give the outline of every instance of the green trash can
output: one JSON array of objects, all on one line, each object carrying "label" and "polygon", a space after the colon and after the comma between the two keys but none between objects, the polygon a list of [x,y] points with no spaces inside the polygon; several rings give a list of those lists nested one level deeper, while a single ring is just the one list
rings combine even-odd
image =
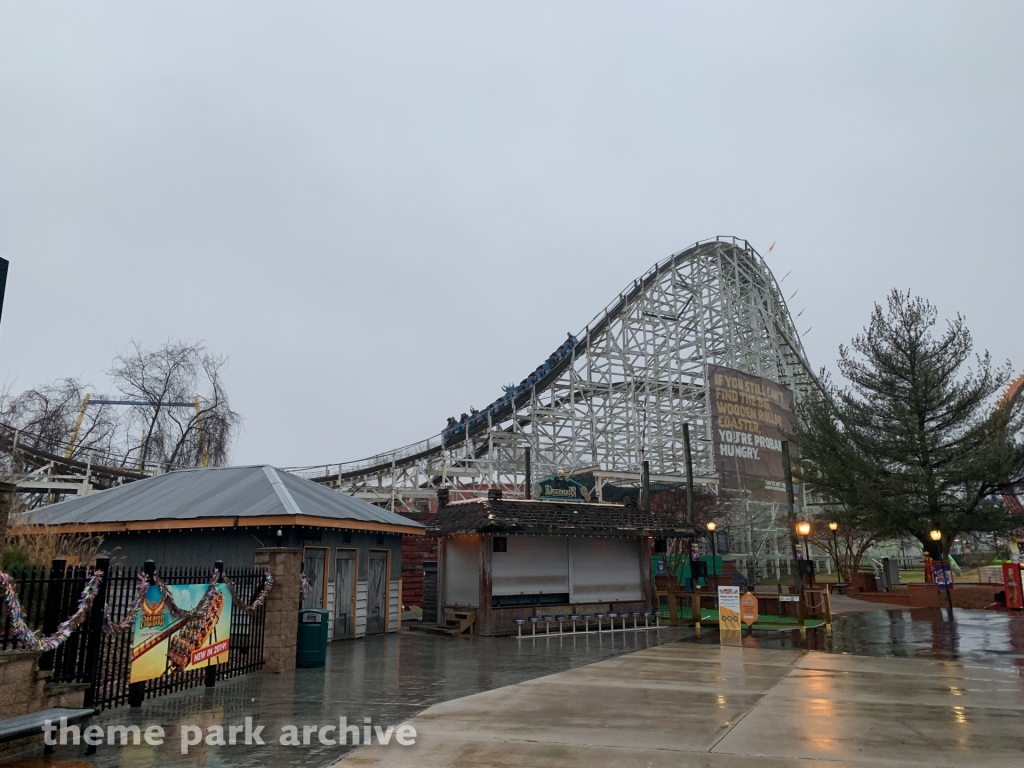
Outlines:
[{"label": "green trash can", "polygon": [[321,609],[303,609],[299,611],[298,625],[296,666],[301,668],[324,667],[326,662],[326,654],[328,639],[329,611]]}]

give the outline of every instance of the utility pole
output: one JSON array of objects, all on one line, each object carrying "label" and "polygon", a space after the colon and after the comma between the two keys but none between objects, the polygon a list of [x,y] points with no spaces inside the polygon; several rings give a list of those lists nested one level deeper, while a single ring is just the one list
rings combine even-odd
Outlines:
[{"label": "utility pole", "polygon": [[0,258],[0,316],[2,316],[3,305],[7,279],[9,265],[9,261],[6,259]]},{"label": "utility pole", "polygon": [[689,423],[683,423],[683,439],[684,455],[686,474],[686,521],[689,525],[693,525],[694,521],[693,471],[689,427]]},{"label": "utility pole", "polygon": [[797,572],[794,578],[796,589],[796,594],[803,595],[803,580],[799,573],[799,562],[797,558],[797,540],[795,527],[796,522],[794,492],[789,445],[789,441],[782,441],[782,451],[784,478],[786,484],[787,500],[787,517],[793,564]]},{"label": "utility pole", "polygon": [[648,459],[642,462],[642,494],[643,498],[642,509],[646,512],[650,512],[650,468]]},{"label": "utility pole", "polygon": [[[686,521],[689,526],[694,526],[694,502],[692,457],[690,440],[689,423],[683,423],[683,441],[686,478]],[[691,575],[691,587],[695,593],[696,580],[693,576],[693,559],[692,555],[693,539],[687,538],[685,542],[686,548],[685,563],[689,566]],[[699,597],[696,597],[697,604],[696,608],[699,627]]]},{"label": "utility pole", "polygon": [[528,445],[524,450],[525,462],[525,476],[524,499],[532,499],[531,454],[531,449]]}]

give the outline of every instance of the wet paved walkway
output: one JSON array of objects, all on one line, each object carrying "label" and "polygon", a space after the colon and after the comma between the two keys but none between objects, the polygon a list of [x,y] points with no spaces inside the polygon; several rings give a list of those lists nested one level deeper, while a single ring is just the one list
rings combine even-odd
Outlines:
[{"label": "wet paved walkway", "polygon": [[446,768],[454,766],[585,768],[600,766],[739,768],[922,766],[973,767],[1019,765],[1024,749],[1024,679],[1014,668],[916,659],[873,658],[814,652],[674,643],[501,689],[436,705],[408,721],[419,737],[413,746],[375,744],[352,753],[337,768]]},{"label": "wet paved walkway", "polygon": [[[509,638],[447,637],[408,632],[329,645],[327,668],[297,670],[280,674],[256,674],[221,682],[213,690],[195,689],[147,701],[138,709],[123,707],[104,712],[94,721],[105,728],[112,724],[161,725],[169,736],[164,746],[101,747],[93,760],[97,768],[160,768],[180,766],[244,768],[270,766],[326,766],[337,760],[353,747],[320,745],[314,735],[309,746],[288,747],[276,742],[283,725],[316,725],[337,724],[340,717],[362,725],[364,717],[384,726],[398,724],[437,703],[522,682],[691,636],[692,629],[665,629],[654,631],[542,639],[520,642]],[[243,724],[246,716],[264,727],[265,746],[194,746],[183,756],[179,750],[181,725]],[[76,749],[57,747],[56,758],[81,758]]]},{"label": "wet paved walkway", "polygon": [[[660,644],[681,640],[669,667],[679,667],[690,681],[704,679],[719,651],[717,631],[706,629],[698,640],[690,628],[655,632],[515,641],[510,638],[447,638],[408,632],[360,641],[331,644],[326,669],[299,670],[278,675],[253,675],[222,682],[213,690],[196,689],[145,702],[141,709],[117,708],[96,718],[99,725],[160,724],[169,735],[164,746],[101,747],[93,763],[99,768],[167,768],[178,766],[245,768],[252,766],[327,766],[344,756],[350,747],[320,745],[315,738],[309,746],[291,747],[269,742],[265,746],[195,746],[188,755],[180,755],[178,737],[180,725],[240,724],[250,715],[275,741],[282,725],[331,724],[344,715],[350,724],[369,716],[375,724],[396,725],[446,701],[461,707],[454,699],[491,691],[499,699],[507,694],[496,689],[583,668],[637,651],[650,653]],[[957,611],[952,625],[945,610],[865,610],[837,616],[834,637],[829,640],[822,631],[811,631],[803,641],[797,632],[760,633],[744,639],[746,653],[772,660],[743,668],[743,679],[768,676],[778,683],[805,657],[820,666],[816,652],[864,656],[960,662],[952,667],[916,662],[893,662],[922,670],[1001,666],[1003,675],[1016,675],[1024,669],[1024,619],[980,611]],[[770,696],[760,688],[751,688],[742,700],[730,700],[731,673],[723,677],[720,691],[710,677],[691,695],[718,708],[720,694],[730,707],[737,701],[755,702]],[[653,722],[664,693],[675,685],[670,679],[628,699],[642,722]],[[623,692],[585,688],[580,695],[603,707]],[[913,675],[893,669],[882,673],[896,696]],[[843,670],[829,686],[851,675],[866,681],[869,667]],[[83,759],[78,749],[57,748],[57,760]],[[1024,719],[1016,712],[1003,739],[1013,739]],[[872,706],[891,720],[901,715],[885,709],[891,704],[881,700]],[[822,655],[868,665],[872,660]],[[550,713],[553,719],[574,711],[569,707]],[[954,688],[975,689],[974,684],[949,683]],[[914,673],[921,679],[935,676],[934,671]],[[681,721],[687,729],[703,721]],[[784,731],[772,737],[785,742]],[[838,701],[839,712],[850,704]],[[608,764],[595,758],[593,766]]]}]

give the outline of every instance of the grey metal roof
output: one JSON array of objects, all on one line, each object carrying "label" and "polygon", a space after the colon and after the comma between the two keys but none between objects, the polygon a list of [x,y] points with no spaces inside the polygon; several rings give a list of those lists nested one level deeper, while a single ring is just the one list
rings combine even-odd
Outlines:
[{"label": "grey metal roof", "polygon": [[49,524],[91,524],[210,518],[258,517],[272,515],[299,515],[421,528],[423,524],[270,466],[260,465],[174,471],[42,508],[32,513],[31,522]]}]

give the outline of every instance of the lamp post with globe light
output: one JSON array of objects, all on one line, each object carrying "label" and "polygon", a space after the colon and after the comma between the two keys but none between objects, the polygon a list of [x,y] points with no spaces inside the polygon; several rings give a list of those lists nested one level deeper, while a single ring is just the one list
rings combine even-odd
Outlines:
[{"label": "lamp post with globe light", "polygon": [[952,589],[952,574],[951,569],[948,565],[946,558],[943,557],[941,544],[942,534],[941,530],[934,529],[929,532],[929,537],[934,544],[934,551],[938,553],[938,558],[945,582],[945,589],[950,612],[951,620],[953,616]]},{"label": "lamp post with globe light", "polygon": [[706,528],[709,534],[712,552],[712,573],[711,584],[717,587],[716,546],[716,537],[715,533],[717,525],[714,521],[710,521],[706,524]]},{"label": "lamp post with globe light", "polygon": [[[797,523],[796,527],[797,533],[803,538],[803,544],[804,562],[810,563],[808,543],[808,536],[811,530],[811,523],[805,520]],[[813,572],[813,566],[807,566],[809,574],[809,585],[812,589],[814,585]],[[802,582],[802,574],[801,579]]]},{"label": "lamp post with globe light", "polygon": [[833,549],[832,556],[838,579],[838,562],[839,556],[837,537],[837,531],[840,524],[836,521],[830,521],[828,524],[829,531],[830,529],[833,545]]}]

